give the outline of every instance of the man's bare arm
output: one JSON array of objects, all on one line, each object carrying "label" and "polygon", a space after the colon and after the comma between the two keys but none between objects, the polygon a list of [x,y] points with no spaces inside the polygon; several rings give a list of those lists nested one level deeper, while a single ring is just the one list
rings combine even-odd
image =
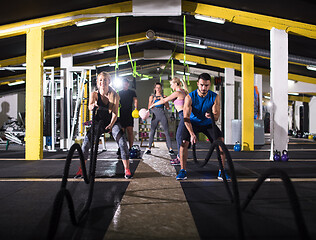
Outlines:
[{"label": "man's bare arm", "polygon": [[214,102],[212,109],[214,116],[214,120],[217,121],[219,117],[220,113],[220,103],[219,96],[217,95]]}]

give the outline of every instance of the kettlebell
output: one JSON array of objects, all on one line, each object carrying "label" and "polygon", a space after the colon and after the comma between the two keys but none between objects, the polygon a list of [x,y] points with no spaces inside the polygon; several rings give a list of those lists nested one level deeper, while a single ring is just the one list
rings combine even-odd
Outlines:
[{"label": "kettlebell", "polygon": [[236,141],[235,145],[234,146],[234,151],[239,151],[237,152],[241,151],[241,146],[239,142],[240,141]]},{"label": "kettlebell", "polygon": [[273,156],[274,161],[280,161],[281,158],[280,153],[277,149],[274,153],[274,158]]},{"label": "kettlebell", "polygon": [[309,135],[308,138],[309,140],[313,140],[313,135]]},{"label": "kettlebell", "polygon": [[297,138],[298,136],[297,131],[294,130],[293,133],[293,137]]},{"label": "kettlebell", "polygon": [[283,150],[282,153],[281,160],[285,162],[289,160],[289,158],[287,150]]},{"label": "kettlebell", "polygon": [[313,141],[314,139],[316,142],[316,135],[314,135],[313,137]]},{"label": "kettlebell", "polygon": [[131,159],[136,158],[137,158],[137,151],[134,149],[133,148],[130,152],[130,158],[133,158]]},{"label": "kettlebell", "polygon": [[132,116],[134,118],[139,118],[139,112],[136,108],[134,111],[133,109]]}]

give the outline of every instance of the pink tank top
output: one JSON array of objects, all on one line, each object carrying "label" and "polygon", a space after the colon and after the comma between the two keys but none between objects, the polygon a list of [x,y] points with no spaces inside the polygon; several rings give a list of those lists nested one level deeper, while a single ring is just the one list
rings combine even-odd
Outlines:
[{"label": "pink tank top", "polygon": [[[176,99],[173,101],[175,106],[183,106],[184,104],[184,99],[177,99],[179,98]],[[185,94],[182,89],[177,91],[181,92],[185,97]]]}]

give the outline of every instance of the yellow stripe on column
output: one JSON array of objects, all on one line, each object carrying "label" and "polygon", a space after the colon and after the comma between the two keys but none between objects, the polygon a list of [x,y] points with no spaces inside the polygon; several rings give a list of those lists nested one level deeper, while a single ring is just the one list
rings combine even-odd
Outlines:
[{"label": "yellow stripe on column", "polygon": [[242,151],[254,151],[254,55],[243,53],[242,56]]},{"label": "yellow stripe on column", "polygon": [[26,72],[26,133],[25,160],[36,160],[43,159],[43,61],[44,31],[40,28],[32,28],[27,32],[26,45],[26,63],[27,67]]}]

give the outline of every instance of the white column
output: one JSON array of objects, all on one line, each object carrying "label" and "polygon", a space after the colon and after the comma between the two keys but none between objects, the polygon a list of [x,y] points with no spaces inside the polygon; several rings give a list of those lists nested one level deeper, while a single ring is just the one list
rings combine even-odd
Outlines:
[{"label": "white column", "polygon": [[232,121],[234,118],[234,86],[235,80],[234,69],[230,68],[225,68],[225,96],[224,109],[225,113],[224,114],[225,118],[224,127],[224,135],[225,144],[234,144],[232,141],[232,130],[233,132],[232,125]]},{"label": "white column", "polygon": [[262,75],[258,74],[255,74],[254,85],[258,87],[257,88],[259,93],[259,119],[263,119],[262,112]]},{"label": "white column", "polygon": [[316,98],[314,95],[311,100],[309,104],[309,115],[310,113],[309,120],[309,125],[310,133],[316,134]]},{"label": "white column", "polygon": [[[68,142],[68,139],[70,136],[71,125],[70,127],[71,119],[71,103],[72,99],[70,99],[71,91],[70,91],[73,87],[72,77],[70,72],[71,71],[67,70],[73,67],[73,58],[72,54],[64,54],[66,55],[62,55],[60,59],[60,63],[61,69],[65,70],[60,73],[63,74],[64,80],[64,85],[67,89],[67,112],[66,110],[67,116],[67,138],[63,140],[65,141],[60,140],[60,147],[63,148],[69,149],[71,143]],[[62,98],[64,93],[61,94]],[[63,88],[62,91],[64,90]]]},{"label": "white column", "polygon": [[288,35],[284,30],[280,30],[272,28],[270,32],[271,62],[270,60],[271,74],[270,85],[271,103],[272,103],[270,115],[271,146],[271,150],[270,159],[273,160],[273,154],[274,150],[282,151],[287,150],[288,144],[288,77]]}]

